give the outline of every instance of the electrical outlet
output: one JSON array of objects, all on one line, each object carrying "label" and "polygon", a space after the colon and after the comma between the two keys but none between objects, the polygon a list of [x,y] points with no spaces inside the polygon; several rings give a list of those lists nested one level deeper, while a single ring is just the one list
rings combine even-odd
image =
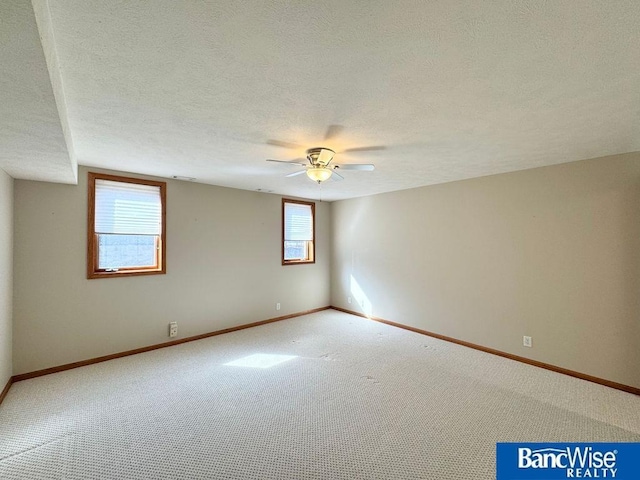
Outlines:
[{"label": "electrical outlet", "polygon": [[169,337],[176,337],[178,333],[178,326],[177,322],[170,322],[169,325]]},{"label": "electrical outlet", "polygon": [[281,304],[280,303],[276,303],[276,309],[278,312],[281,308]]},{"label": "electrical outlet", "polygon": [[350,305],[352,303],[352,299],[351,296],[349,296],[348,295],[347,300]]},{"label": "electrical outlet", "polygon": [[532,347],[532,337],[530,336],[523,336],[523,346],[528,347]]}]

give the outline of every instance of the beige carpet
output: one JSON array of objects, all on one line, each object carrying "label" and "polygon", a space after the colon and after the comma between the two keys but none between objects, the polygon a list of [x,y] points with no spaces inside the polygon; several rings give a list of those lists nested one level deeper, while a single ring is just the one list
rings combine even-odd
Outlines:
[{"label": "beige carpet", "polygon": [[625,393],[331,310],[315,314],[43,377],[14,384],[0,410],[0,479],[213,479],[495,479],[495,444],[499,441],[640,441],[640,397]]}]

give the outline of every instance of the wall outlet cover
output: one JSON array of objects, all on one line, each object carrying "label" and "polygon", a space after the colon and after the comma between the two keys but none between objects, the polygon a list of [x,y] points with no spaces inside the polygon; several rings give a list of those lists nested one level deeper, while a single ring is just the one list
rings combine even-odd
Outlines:
[{"label": "wall outlet cover", "polygon": [[177,322],[170,322],[169,325],[169,337],[175,337],[177,336],[178,328]]}]

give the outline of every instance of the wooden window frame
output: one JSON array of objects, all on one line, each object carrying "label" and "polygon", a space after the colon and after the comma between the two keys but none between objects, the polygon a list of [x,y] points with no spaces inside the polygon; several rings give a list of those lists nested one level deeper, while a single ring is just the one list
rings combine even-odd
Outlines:
[{"label": "wooden window frame", "polygon": [[[282,198],[281,233],[282,231],[281,248],[281,255],[282,265],[294,265],[315,264],[315,232],[316,230],[315,202],[291,199],[286,198]],[[290,203],[306,205],[311,207],[312,222],[313,240],[309,242],[308,246],[311,251],[310,258],[305,260],[285,260],[284,255],[285,257],[285,204]]]},{"label": "wooden window frame", "polygon": [[[99,173],[89,172],[88,177],[87,257],[87,278],[90,279],[166,274],[166,182],[155,181],[130,177],[125,177]],[[154,186],[160,187],[161,210],[161,218],[162,224],[161,235],[156,240],[156,267],[131,267],[119,268],[116,272],[98,268],[98,236],[95,232],[95,186],[96,180],[105,180],[126,183]]]}]

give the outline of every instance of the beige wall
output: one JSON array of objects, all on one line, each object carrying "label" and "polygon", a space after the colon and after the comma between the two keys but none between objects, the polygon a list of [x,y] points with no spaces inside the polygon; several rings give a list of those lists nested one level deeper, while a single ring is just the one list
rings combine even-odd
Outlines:
[{"label": "beige wall", "polygon": [[0,168],[0,393],[12,375],[12,308],[13,286],[13,179]]},{"label": "beige wall", "polygon": [[[86,280],[86,259],[87,169],[80,168],[78,186],[15,180],[15,241],[14,374],[22,373],[167,341],[167,324],[172,321],[178,321],[180,338],[329,305],[330,204],[316,202],[317,247],[315,265],[281,266],[281,196],[168,180],[167,203],[167,275]],[[275,303],[281,302],[281,310],[276,312]]]},{"label": "beige wall", "polygon": [[[336,202],[332,204],[332,304],[448,336],[640,388],[640,152]],[[533,348],[522,347],[522,335],[533,336]],[[348,295],[359,300],[349,304]]]}]

